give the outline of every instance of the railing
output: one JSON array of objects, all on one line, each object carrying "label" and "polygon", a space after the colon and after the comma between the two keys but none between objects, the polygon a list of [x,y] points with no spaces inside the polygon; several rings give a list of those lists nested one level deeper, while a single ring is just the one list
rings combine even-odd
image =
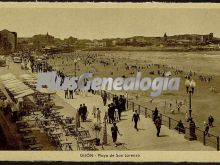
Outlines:
[{"label": "railing", "polygon": [[[219,136],[214,135],[209,133],[206,135],[204,131],[196,127],[196,131],[195,133],[197,137],[197,140],[203,143],[203,145],[208,146],[209,146],[216,148],[218,152],[219,150]],[[126,100],[126,108],[133,111],[137,110],[140,115],[144,115],[147,119],[149,116],[149,118],[153,119],[153,110],[141,105],[134,102],[130,100]],[[170,129],[178,130],[179,134],[181,132],[180,129],[176,129],[179,121],[172,118],[161,113],[159,113],[159,115],[161,118],[162,124]],[[106,91],[108,99],[110,100],[113,98],[114,94],[107,92]],[[98,94],[100,94],[103,92],[101,91],[97,91]],[[184,126],[185,130],[190,128],[188,128],[188,127]]]}]

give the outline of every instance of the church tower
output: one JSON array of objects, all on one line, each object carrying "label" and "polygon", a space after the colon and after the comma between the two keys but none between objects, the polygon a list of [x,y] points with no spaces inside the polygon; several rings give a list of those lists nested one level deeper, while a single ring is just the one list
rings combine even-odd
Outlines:
[{"label": "church tower", "polygon": [[166,31],[163,37],[163,39],[166,43],[168,37],[167,36]]}]

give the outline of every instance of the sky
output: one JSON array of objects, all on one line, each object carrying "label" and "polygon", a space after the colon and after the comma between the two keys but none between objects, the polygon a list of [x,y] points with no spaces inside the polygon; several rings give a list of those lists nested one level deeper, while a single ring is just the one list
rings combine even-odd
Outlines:
[{"label": "sky", "polygon": [[25,8],[0,8],[0,30],[6,29],[17,32],[18,37],[31,37],[36,34],[45,34],[48,32],[49,34],[62,39],[71,36],[81,39],[91,39],[114,38],[122,38],[136,36],[163,36],[165,32],[169,35],[182,34],[208,34],[213,31],[215,37],[220,37],[220,9],[199,9],[173,8],[169,9],[165,8],[160,9],[156,8],[81,8]]}]

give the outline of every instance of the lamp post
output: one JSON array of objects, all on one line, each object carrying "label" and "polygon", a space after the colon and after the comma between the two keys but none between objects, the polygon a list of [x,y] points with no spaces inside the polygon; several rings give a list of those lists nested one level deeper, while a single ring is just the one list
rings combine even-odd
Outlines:
[{"label": "lamp post", "polygon": [[75,78],[76,76],[76,70],[77,62],[80,61],[80,58],[76,58],[78,59],[74,59],[75,72]]},{"label": "lamp post", "polygon": [[189,118],[188,118],[189,120],[188,125],[189,123],[188,127],[185,132],[185,138],[189,140],[196,140],[197,138],[195,133],[195,129],[196,127],[194,122],[192,118],[192,97],[194,93],[196,85],[195,81],[193,80],[190,81],[188,78],[185,82],[186,90],[187,94],[189,94]]}]

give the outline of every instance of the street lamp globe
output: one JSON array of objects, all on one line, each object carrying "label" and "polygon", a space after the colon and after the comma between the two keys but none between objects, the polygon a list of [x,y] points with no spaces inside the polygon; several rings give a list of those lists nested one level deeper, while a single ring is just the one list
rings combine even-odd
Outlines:
[{"label": "street lamp globe", "polygon": [[193,79],[190,83],[190,86],[192,90],[192,95],[194,92],[194,90],[196,86],[196,83]]},{"label": "street lamp globe", "polygon": [[186,79],[185,84],[187,92],[188,93],[189,92],[189,88],[191,83],[190,84],[190,80]]}]

